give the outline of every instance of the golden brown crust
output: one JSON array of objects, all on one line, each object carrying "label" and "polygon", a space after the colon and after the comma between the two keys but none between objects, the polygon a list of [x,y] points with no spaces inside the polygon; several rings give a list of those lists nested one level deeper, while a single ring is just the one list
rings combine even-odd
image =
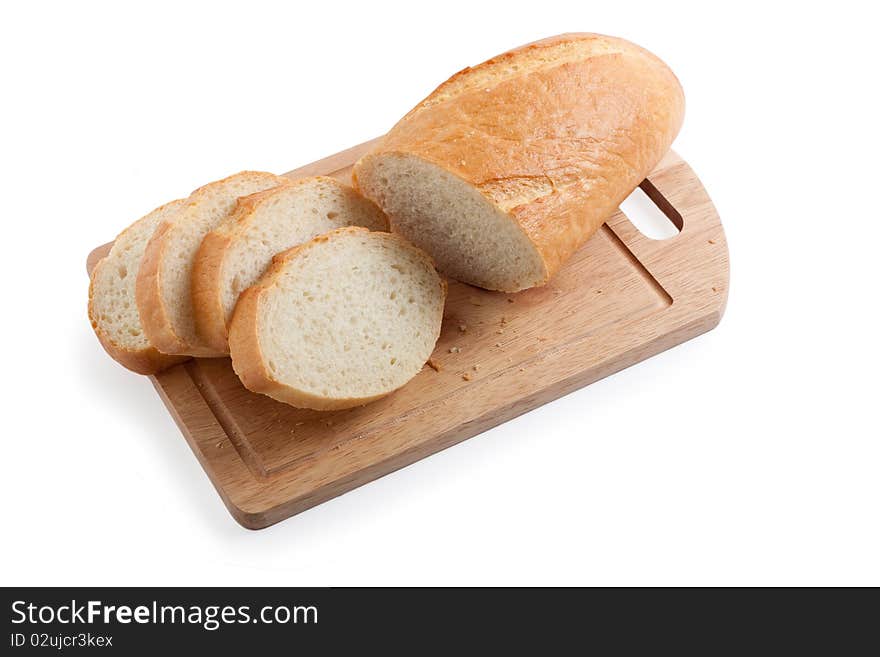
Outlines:
[{"label": "golden brown crust", "polygon": [[[259,298],[265,287],[262,282],[245,290],[239,297],[229,329],[229,344],[233,368],[246,389],[266,395],[274,383],[264,362],[259,344],[257,327]],[[268,280],[268,271],[263,280]]]},{"label": "golden brown crust", "polygon": [[193,268],[191,284],[192,288],[195,323],[198,335],[211,348],[228,354],[228,334],[221,290],[223,264],[227,251],[233,240],[232,234],[212,231],[205,236],[197,253]]},{"label": "golden brown crust", "polygon": [[570,255],[584,243],[662,158],[679,130],[684,114],[684,97],[676,76],[658,58],[641,48],[622,39],[592,34],[566,34],[529,44],[462,71],[445,82],[393,127],[377,149],[356,164],[353,177],[357,188],[358,172],[379,154],[413,155],[440,167],[477,188],[490,201],[506,213],[536,246],[545,264],[547,281]]},{"label": "golden brown crust", "polygon": [[173,225],[170,221],[163,221],[157,228],[147,245],[140,266],[135,288],[136,303],[144,331],[149,341],[161,352],[168,354],[181,354],[186,352],[187,346],[173,330],[170,317],[161,292],[161,266],[164,252],[167,247],[167,237]]},{"label": "golden brown crust", "polygon": [[[277,381],[267,367],[260,346],[260,304],[266,292],[270,290],[288,262],[302,252],[330,239],[335,235],[343,233],[371,232],[362,227],[351,226],[340,228],[276,255],[272,263],[258,283],[242,293],[235,308],[229,331],[229,344],[233,368],[246,388],[299,408],[307,408],[315,410],[338,410],[366,404],[391,394],[392,390],[372,396],[359,398],[333,399],[314,395]],[[389,233],[375,233],[404,244],[433,268],[434,264],[429,256],[409,243],[400,236]],[[441,277],[440,282],[444,304],[447,292],[447,282]],[[443,303],[440,307],[441,318],[437,321],[438,331],[434,341],[439,337]]]}]

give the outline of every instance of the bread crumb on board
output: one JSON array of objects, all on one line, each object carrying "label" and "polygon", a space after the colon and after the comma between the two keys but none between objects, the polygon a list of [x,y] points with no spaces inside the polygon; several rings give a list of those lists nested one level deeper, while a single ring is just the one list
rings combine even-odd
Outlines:
[{"label": "bread crumb on board", "polygon": [[466,381],[470,381],[472,380],[472,376],[471,374],[466,372],[467,373],[462,374],[462,379]]},{"label": "bread crumb on board", "polygon": [[429,359],[426,364],[432,369],[437,372],[440,372],[442,368],[441,367],[439,363],[432,359]]},{"label": "bread crumb on board", "polygon": [[458,327],[458,330],[463,333],[467,331],[467,325],[464,323],[460,323]]},{"label": "bread crumb on board", "polygon": [[448,353],[459,353],[461,352],[461,348],[457,346],[453,346],[448,349]]}]

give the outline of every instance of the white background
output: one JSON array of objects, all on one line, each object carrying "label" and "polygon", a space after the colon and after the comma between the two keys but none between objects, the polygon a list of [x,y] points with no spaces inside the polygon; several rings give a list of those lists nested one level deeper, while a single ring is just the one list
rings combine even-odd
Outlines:
[{"label": "white background", "polygon": [[[878,129],[876,21],[860,8],[871,3],[736,3],[512,2],[400,3],[401,11],[375,2],[179,3],[5,3],[0,13],[3,248],[3,415],[2,492],[5,509],[0,576],[3,584],[242,584],[269,585],[411,584],[880,584],[880,449],[877,410]],[[87,322],[85,254],[154,207],[206,182],[246,168],[282,172],[375,137],[450,74],[519,44],[564,31],[595,31],[626,37],[656,52],[678,73],[687,94],[687,117],[675,147],[699,173],[722,215],[731,250],[732,279],[727,315],[715,331],[260,533],[245,531],[231,519],[148,381],[116,365],[100,348]]]}]

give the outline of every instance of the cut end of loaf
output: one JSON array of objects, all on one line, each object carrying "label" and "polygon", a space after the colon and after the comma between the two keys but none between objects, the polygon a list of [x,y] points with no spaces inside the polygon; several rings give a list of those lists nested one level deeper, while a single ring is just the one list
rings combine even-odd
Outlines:
[{"label": "cut end of loaf", "polygon": [[670,145],[681,123],[685,103],[679,82],[664,63],[640,47],[621,39],[586,33],[561,35],[523,46],[461,71],[445,82],[398,122],[375,150],[354,167],[355,184],[389,214],[392,227],[429,252],[444,272],[462,281],[491,289],[511,292],[546,283],[568,257],[594,234],[620,201],[650,172]]},{"label": "cut end of loaf", "polygon": [[393,231],[401,234],[432,257],[441,271],[454,279],[488,289],[512,292],[543,284],[548,278],[546,267],[538,251],[519,225],[472,185],[443,168],[414,155],[398,153],[381,153],[367,156],[357,163],[355,173],[356,185],[361,192],[376,202],[388,215]]},{"label": "cut end of loaf", "polygon": [[419,372],[430,355],[439,336],[446,287],[427,256],[397,235],[344,227],[280,255],[258,285],[245,292],[237,306],[230,327],[230,349],[234,367],[246,387],[292,405],[319,410],[339,409],[361,405],[386,395],[400,387]]}]

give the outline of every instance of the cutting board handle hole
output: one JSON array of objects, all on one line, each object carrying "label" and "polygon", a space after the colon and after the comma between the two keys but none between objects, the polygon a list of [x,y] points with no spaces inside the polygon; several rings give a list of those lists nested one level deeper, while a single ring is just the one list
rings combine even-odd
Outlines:
[{"label": "cutting board handle hole", "polygon": [[620,209],[637,229],[649,239],[662,240],[674,237],[680,233],[683,227],[683,220],[681,215],[649,180],[645,179],[620,205]]}]

